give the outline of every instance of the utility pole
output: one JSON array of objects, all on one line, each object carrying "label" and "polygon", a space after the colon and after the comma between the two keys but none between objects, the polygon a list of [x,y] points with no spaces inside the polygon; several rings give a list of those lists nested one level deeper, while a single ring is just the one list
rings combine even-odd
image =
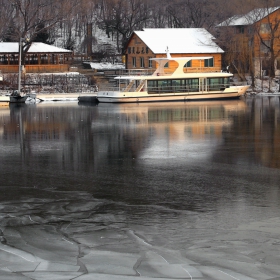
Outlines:
[{"label": "utility pole", "polygon": [[22,64],[21,60],[22,54],[22,40],[23,40],[20,36],[19,45],[19,66],[18,81],[18,93],[20,96],[21,86],[21,80]]}]

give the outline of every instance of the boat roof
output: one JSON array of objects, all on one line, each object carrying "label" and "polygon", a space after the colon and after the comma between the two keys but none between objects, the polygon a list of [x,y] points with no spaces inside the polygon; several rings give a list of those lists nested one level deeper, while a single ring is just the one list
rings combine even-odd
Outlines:
[{"label": "boat roof", "polygon": [[154,54],[164,54],[166,46],[169,46],[170,53],[175,54],[181,54],[185,53],[192,54],[203,54],[224,53],[224,51],[213,41],[214,37],[213,35],[209,33],[206,29],[202,28],[144,28],[143,31],[136,31],[134,32],[149,48]]},{"label": "boat roof", "polygon": [[121,76],[115,77],[115,79],[124,80],[164,80],[171,79],[169,80],[179,79],[198,78],[211,78],[228,77],[232,77],[233,75],[232,73],[220,72],[201,72],[197,73],[185,73],[181,75],[164,75],[160,76],[152,75],[145,75]]},{"label": "boat roof", "polygon": [[155,58],[151,58],[148,60],[153,60],[158,62],[163,61],[170,61],[170,60],[174,61],[178,61],[182,62],[182,61],[186,63],[191,60],[201,60],[210,59],[214,57],[212,56],[206,56],[188,57],[171,57],[170,53],[169,52],[169,48],[167,47],[166,53],[167,57]]},{"label": "boat roof", "polygon": [[[137,80],[159,80],[174,79],[197,78],[206,77],[204,78],[211,77],[229,77],[233,75],[231,73],[223,72],[197,72],[185,73],[183,69],[186,63],[191,60],[202,60],[214,58],[210,56],[192,57],[171,57],[168,46],[166,49],[166,57],[158,58],[151,58],[150,60],[158,61],[158,66],[152,75],[130,75],[115,77],[115,79],[122,79],[128,80],[126,79]],[[178,66],[173,73],[168,74],[164,72],[164,66],[167,62],[172,60],[177,62]]]}]

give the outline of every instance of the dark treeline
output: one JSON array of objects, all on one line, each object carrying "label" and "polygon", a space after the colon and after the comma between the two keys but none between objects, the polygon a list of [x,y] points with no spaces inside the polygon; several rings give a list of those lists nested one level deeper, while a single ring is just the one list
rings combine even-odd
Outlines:
[{"label": "dark treeline", "polygon": [[143,28],[162,28],[166,27],[173,28],[178,28],[203,27],[213,33],[216,25],[231,16],[245,13],[257,7],[275,6],[280,5],[280,0],[232,0],[230,1],[220,0],[108,0],[0,0],[0,36],[1,41],[17,41],[21,38],[28,39],[24,41],[25,50],[27,50],[31,42],[36,41],[52,44],[56,42],[59,46],[79,52],[85,52],[89,42],[96,43],[96,39],[90,30],[97,28],[104,30],[108,37],[112,38],[116,47],[117,52],[121,53],[128,39],[134,30],[140,30]]}]

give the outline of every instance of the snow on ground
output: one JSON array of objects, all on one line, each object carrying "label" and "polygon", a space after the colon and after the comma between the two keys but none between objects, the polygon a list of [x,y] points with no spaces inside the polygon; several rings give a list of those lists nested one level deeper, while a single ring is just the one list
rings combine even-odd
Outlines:
[{"label": "snow on ground", "polygon": [[250,88],[247,91],[247,95],[279,95],[280,93],[278,81],[280,82],[280,78],[279,81],[277,78],[271,79],[269,81],[269,77],[265,77],[262,80],[258,78],[255,79],[255,83],[254,87],[251,86],[252,82],[251,77],[247,76],[246,77],[246,81],[240,81],[236,75],[234,75],[232,81],[231,79],[231,84],[235,86],[248,85],[250,85]]},{"label": "snow on ground", "polygon": [[[115,64],[106,62],[96,63],[92,62],[88,62],[89,66],[90,64],[91,69],[95,69],[100,70],[104,69],[108,70],[109,69],[113,70],[120,69],[125,69],[125,65],[121,63],[117,63]],[[85,61],[84,63],[86,63]]]}]

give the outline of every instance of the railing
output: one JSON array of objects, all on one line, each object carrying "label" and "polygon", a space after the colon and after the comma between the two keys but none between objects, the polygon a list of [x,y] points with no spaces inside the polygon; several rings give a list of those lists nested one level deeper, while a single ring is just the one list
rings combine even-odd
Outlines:
[{"label": "railing", "polygon": [[153,74],[155,70],[153,69],[119,69],[117,70],[105,70],[103,74],[109,76],[107,75],[124,76],[136,76],[151,75]]},{"label": "railing", "polygon": [[[184,92],[198,92],[199,90],[199,85],[194,85],[180,86],[174,85],[176,86],[169,86],[149,87],[143,90],[146,90],[151,94],[168,93],[174,93],[179,92],[177,93]],[[135,92],[138,90],[137,89],[134,83],[133,86],[127,87],[129,86],[124,86],[106,87],[100,86],[99,91],[112,91],[131,92]],[[229,87],[229,85],[227,84],[214,84],[210,85],[206,86],[208,87],[204,87],[202,91],[223,91],[224,89]],[[142,84],[140,84],[138,87],[141,85],[142,87]]]},{"label": "railing", "polygon": [[154,94],[163,93],[167,93],[184,92],[195,92],[199,91],[199,87],[198,85],[195,85],[191,86],[168,86],[152,87],[148,87],[148,93],[152,93],[150,94],[156,93]]},{"label": "railing", "polygon": [[[104,75],[121,76],[126,76],[130,75],[131,76],[135,76],[152,75],[155,71],[155,69],[119,69],[117,70],[104,70]],[[185,66],[184,71],[184,73],[189,73],[208,72],[219,72],[222,70],[218,67],[190,67],[186,68]],[[161,74],[161,76],[167,76],[171,75],[174,71],[168,70],[169,69],[164,69],[164,73]]]},{"label": "railing", "polygon": [[[67,64],[52,64],[50,65],[43,64],[39,65],[25,65],[25,69],[27,73],[44,73],[63,72],[67,72],[69,68],[69,65]],[[3,73],[18,73],[19,67],[18,65],[0,65],[0,68]]]},{"label": "railing", "polygon": [[203,72],[201,73],[212,72],[221,72],[221,68],[217,67],[184,67],[184,73],[196,73]]}]

